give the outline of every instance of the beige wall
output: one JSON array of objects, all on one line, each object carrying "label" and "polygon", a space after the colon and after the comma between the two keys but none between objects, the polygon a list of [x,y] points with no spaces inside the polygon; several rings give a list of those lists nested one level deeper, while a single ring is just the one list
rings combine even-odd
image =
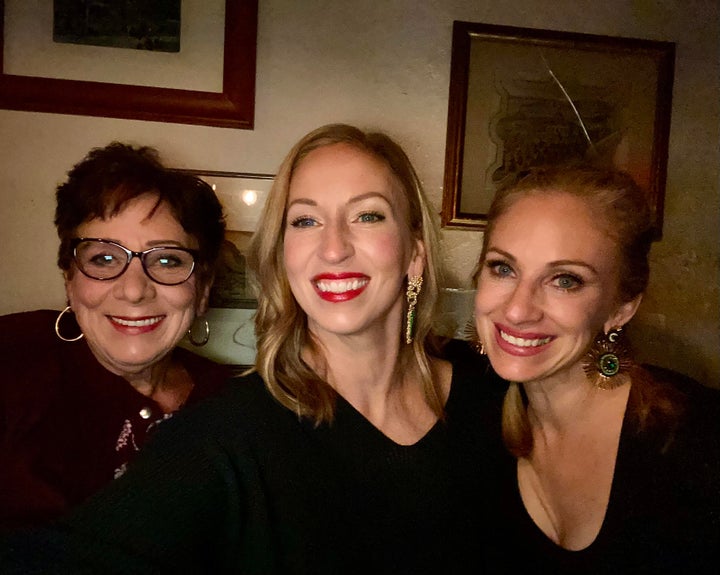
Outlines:
[{"label": "beige wall", "polygon": [[[383,128],[403,142],[416,164],[430,197],[439,210],[442,190],[452,20],[463,20],[678,42],[663,240],[654,247],[652,284],[634,329],[636,345],[644,358],[679,369],[717,386],[720,379],[720,320],[718,309],[719,195],[720,20],[717,0],[552,0],[519,0],[504,2],[485,0],[338,0],[332,1],[260,0],[255,131],[249,131],[0,110],[0,313],[64,305],[62,282],[55,265],[56,238],[53,230],[54,188],[69,168],[92,147],[119,140],[156,146],[174,166],[217,170],[273,172],[290,145],[305,132],[323,123],[338,121]],[[454,285],[463,285],[479,250],[480,233],[444,230],[443,239]]]}]

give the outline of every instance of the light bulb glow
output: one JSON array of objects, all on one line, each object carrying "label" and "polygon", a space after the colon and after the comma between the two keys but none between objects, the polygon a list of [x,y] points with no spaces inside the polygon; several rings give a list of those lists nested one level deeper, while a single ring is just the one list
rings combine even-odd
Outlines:
[{"label": "light bulb glow", "polygon": [[257,202],[258,196],[257,192],[254,190],[244,190],[242,194],[242,201],[248,206],[252,206]]}]

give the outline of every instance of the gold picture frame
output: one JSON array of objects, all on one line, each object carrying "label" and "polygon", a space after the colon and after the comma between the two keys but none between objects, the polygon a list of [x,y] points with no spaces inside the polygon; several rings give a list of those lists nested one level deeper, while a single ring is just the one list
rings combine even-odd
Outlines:
[{"label": "gold picture frame", "polygon": [[442,218],[442,226],[484,230],[487,211],[495,191],[533,165],[565,161],[586,156],[590,148],[615,166],[630,173],[647,192],[653,212],[656,237],[661,237],[675,51],[675,43],[455,21],[453,31]]},{"label": "gold picture frame", "polygon": [[254,362],[256,353],[254,327],[254,316],[257,305],[256,295],[249,284],[245,262],[245,253],[252,235],[256,229],[259,217],[275,178],[274,174],[215,171],[189,169],[177,169],[177,171],[194,175],[202,179],[212,187],[221,202],[226,219],[226,231],[209,300],[209,308],[205,316],[210,328],[210,337],[207,344],[199,348],[192,346],[187,337],[180,345],[218,362],[237,366],[241,369],[251,366]]}]

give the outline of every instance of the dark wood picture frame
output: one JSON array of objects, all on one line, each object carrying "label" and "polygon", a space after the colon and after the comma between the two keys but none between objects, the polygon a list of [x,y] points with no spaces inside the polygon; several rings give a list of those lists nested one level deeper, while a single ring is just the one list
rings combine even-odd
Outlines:
[{"label": "dark wood picture frame", "polygon": [[222,92],[211,92],[97,82],[36,77],[5,74],[3,69],[5,0],[0,0],[0,109],[71,114],[246,129],[253,129],[254,122],[257,22],[258,0],[225,0],[225,12],[223,82]]},{"label": "dark wood picture frame", "polygon": [[[454,21],[453,30],[442,216],[442,226],[480,230],[486,226],[486,211],[496,187],[496,175],[510,174],[508,157],[496,130],[500,121],[515,122],[512,128],[522,137],[522,124],[519,113],[509,120],[510,110],[505,82],[530,83],[523,75],[527,75],[527,61],[531,58],[551,69],[544,53],[549,53],[563,64],[567,71],[578,70],[578,77],[596,73],[598,62],[608,64],[608,68],[620,66],[618,62],[629,59],[641,68],[646,82],[654,83],[654,93],[633,94],[633,106],[646,111],[638,126],[627,120],[613,135],[620,133],[643,150],[644,156],[629,167],[612,159],[616,166],[631,173],[648,194],[653,211],[657,239],[661,236],[667,161],[675,51],[675,43]],[[554,100],[554,107],[565,106],[566,124],[576,123],[575,130],[581,130],[567,97],[549,72],[543,82],[557,91],[547,100]],[[534,100],[530,98],[524,101],[526,117],[538,112],[531,101],[542,107],[544,101],[541,97]],[[637,69],[623,69],[619,75],[626,86],[633,84]],[[585,88],[586,103],[603,104],[602,97]],[[473,87],[482,83],[493,98],[473,98],[480,89]],[[565,82],[583,91],[582,78],[566,78]],[[639,169],[640,177],[633,173],[632,167]],[[467,208],[473,202],[483,207]],[[540,90],[535,77],[533,89]],[[539,143],[544,146],[546,142],[538,136]],[[465,173],[475,175],[469,180]]]}]

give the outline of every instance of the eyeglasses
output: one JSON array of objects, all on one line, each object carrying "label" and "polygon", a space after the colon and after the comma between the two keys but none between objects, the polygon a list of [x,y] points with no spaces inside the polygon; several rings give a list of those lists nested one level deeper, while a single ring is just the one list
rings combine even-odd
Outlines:
[{"label": "eyeglasses", "polygon": [[191,249],[176,247],[155,247],[139,252],[130,250],[115,242],[97,238],[74,238],[71,243],[74,260],[79,270],[88,277],[98,280],[111,280],[119,277],[125,272],[134,257],[139,258],[145,273],[150,279],[159,284],[172,286],[183,283],[190,277],[194,269],[197,252]]}]

